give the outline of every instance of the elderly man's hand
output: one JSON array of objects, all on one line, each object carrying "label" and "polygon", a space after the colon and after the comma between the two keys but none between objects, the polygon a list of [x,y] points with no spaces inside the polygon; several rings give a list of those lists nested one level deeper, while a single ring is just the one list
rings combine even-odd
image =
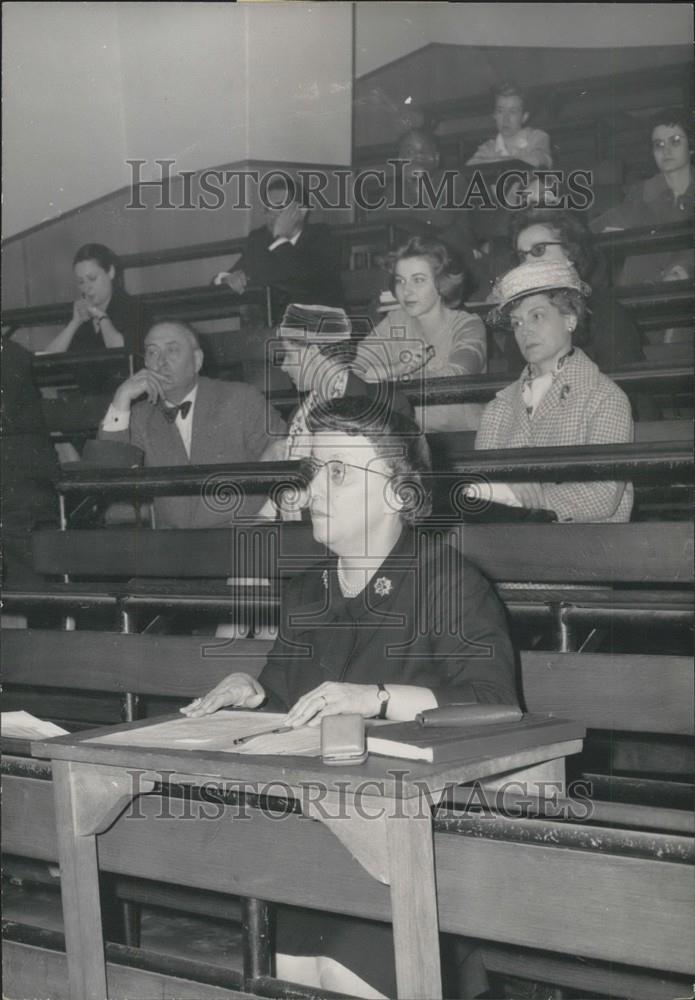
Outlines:
[{"label": "elderly man's hand", "polygon": [[122,411],[128,411],[132,403],[145,393],[150,403],[155,404],[164,394],[168,381],[165,377],[147,368],[143,368],[124,382],[115,393],[113,403],[115,409]]},{"label": "elderly man's hand", "polygon": [[181,713],[192,718],[208,715],[224,707],[229,706],[255,709],[262,704],[266,697],[264,689],[256,679],[245,673],[234,673],[224,679],[204,697],[196,699],[188,705],[180,709]]},{"label": "elderly man's hand", "polygon": [[295,728],[303,725],[318,726],[324,716],[347,714],[357,714],[367,718],[375,717],[379,713],[380,703],[377,696],[378,684],[354,684],[334,682],[325,682],[299,699],[287,715],[286,724]]}]

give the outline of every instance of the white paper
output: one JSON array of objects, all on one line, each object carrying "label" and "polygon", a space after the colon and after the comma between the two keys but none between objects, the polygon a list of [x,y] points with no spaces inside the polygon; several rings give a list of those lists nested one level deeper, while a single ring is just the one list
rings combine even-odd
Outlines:
[{"label": "white paper", "polygon": [[15,711],[0,713],[0,727],[3,737],[8,738],[34,740],[66,735],[68,731],[48,721],[42,720],[25,711]]},{"label": "white paper", "polygon": [[[92,738],[83,742],[119,746],[134,746],[152,748],[240,753],[320,755],[320,729],[306,727],[287,733],[266,735],[269,730],[283,726],[286,718],[285,714],[250,711],[223,711],[208,716],[193,718],[183,717],[150,726],[145,726]],[[234,740],[259,733],[258,739],[236,746]]]}]

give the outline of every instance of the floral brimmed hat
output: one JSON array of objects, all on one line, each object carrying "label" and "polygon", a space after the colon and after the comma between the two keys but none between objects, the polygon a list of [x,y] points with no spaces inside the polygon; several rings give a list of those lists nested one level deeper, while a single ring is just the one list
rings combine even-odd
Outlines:
[{"label": "floral brimmed hat", "polygon": [[569,262],[538,259],[526,262],[502,275],[495,284],[493,291],[495,306],[489,315],[492,321],[497,322],[504,317],[509,306],[523,297],[533,294],[562,289],[574,290],[587,299],[591,293],[591,287],[581,280],[575,268]]},{"label": "floral brimmed hat", "polygon": [[352,327],[350,319],[344,310],[321,305],[307,305],[294,303],[287,306],[277,331],[279,337],[308,343],[323,344],[339,343],[352,337]]}]

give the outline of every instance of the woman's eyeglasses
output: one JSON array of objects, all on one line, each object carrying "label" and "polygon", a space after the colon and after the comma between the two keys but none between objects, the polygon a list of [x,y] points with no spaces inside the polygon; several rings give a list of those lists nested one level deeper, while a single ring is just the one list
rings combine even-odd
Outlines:
[{"label": "woman's eyeglasses", "polygon": [[385,478],[390,478],[387,474],[373,468],[337,460],[322,461],[312,456],[301,459],[301,470],[307,480],[313,480],[318,473],[325,467],[328,472],[329,482],[335,486],[343,486],[348,468],[375,473]]},{"label": "woman's eyeglasses", "polygon": [[685,141],[685,137],[679,134],[675,134],[664,139],[657,139],[652,142],[652,147],[654,151],[662,151],[668,146],[672,148],[679,148]]},{"label": "woman's eyeglasses", "polygon": [[537,259],[544,257],[547,246],[564,246],[564,243],[560,241],[545,241],[534,244],[528,251],[517,250],[517,256],[523,264],[530,256]]}]

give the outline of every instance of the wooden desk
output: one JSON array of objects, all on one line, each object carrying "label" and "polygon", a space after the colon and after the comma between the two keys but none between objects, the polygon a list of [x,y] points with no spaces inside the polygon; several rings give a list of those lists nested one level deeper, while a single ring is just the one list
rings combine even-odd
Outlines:
[{"label": "wooden desk", "polygon": [[[543,762],[564,762],[565,756],[580,751],[585,728],[579,723],[560,723],[538,728],[538,745],[515,753],[430,765],[373,756],[359,767],[328,767],[315,757],[255,757],[228,753],[154,749],[87,742],[95,737],[148,726],[162,720],[153,720],[70,735],[32,744],[33,756],[52,758],[67,958],[72,1000],[103,1000],[108,997],[99,894],[97,836],[109,828],[137,795],[151,793],[157,782],[174,780],[180,784],[199,785],[206,781],[224,782],[225,788],[258,795],[282,795],[300,802],[303,813],[328,828],[374,880],[389,886],[399,997],[438,999],[442,994],[431,812],[449,786],[535,768]],[[289,886],[285,888],[284,902],[294,902]],[[143,818],[125,817],[122,822],[143,822]],[[256,860],[267,866],[268,856]]]}]

